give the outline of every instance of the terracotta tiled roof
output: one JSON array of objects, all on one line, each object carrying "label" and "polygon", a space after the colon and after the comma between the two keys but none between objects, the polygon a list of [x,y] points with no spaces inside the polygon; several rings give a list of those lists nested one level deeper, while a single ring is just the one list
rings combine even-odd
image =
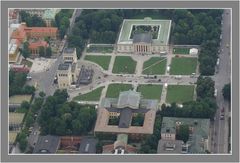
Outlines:
[{"label": "terracotta tiled roof", "polygon": [[49,44],[45,41],[39,41],[37,42],[33,42],[29,44],[29,49],[35,49],[42,46],[45,47],[49,46],[47,45]]}]

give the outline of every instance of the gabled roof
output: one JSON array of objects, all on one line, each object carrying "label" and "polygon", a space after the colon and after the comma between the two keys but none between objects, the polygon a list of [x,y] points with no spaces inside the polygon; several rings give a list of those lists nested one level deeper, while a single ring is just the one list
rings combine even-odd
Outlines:
[{"label": "gabled roof", "polygon": [[117,105],[118,108],[124,108],[128,107],[134,109],[138,109],[139,107],[140,102],[141,98],[141,94],[138,92],[134,92],[136,91],[128,90],[130,91],[125,91],[120,93]]},{"label": "gabled roof", "polygon": [[135,34],[133,37],[133,43],[142,43],[140,42],[147,43],[152,43],[152,37],[151,33],[138,33],[140,34]]}]

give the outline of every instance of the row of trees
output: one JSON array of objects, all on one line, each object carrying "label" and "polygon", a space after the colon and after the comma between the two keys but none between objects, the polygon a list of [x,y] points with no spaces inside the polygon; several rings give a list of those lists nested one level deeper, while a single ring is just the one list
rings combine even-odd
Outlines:
[{"label": "row of trees", "polygon": [[96,118],[96,112],[94,107],[90,106],[82,106],[75,102],[67,102],[68,95],[66,90],[56,90],[53,96],[51,96],[47,97],[46,101],[43,107],[39,121],[39,122],[41,126],[41,133],[45,135],[46,134],[61,135],[80,135],[84,134],[88,132],[93,128]]},{"label": "row of trees", "polygon": [[55,19],[55,23],[56,27],[58,27],[61,40],[62,39],[63,39],[65,35],[70,24],[69,18],[70,19],[73,13],[73,9],[63,9],[58,13],[56,14]]},{"label": "row of trees", "polygon": [[52,55],[52,50],[50,46],[45,48],[46,47],[41,46],[39,49],[39,56],[41,57],[45,57],[50,58]]},{"label": "row of trees", "polygon": [[9,96],[11,96],[19,94],[34,94],[35,90],[35,87],[33,86],[25,85],[26,81],[27,74],[22,72],[15,72],[11,70],[9,72]]},{"label": "row of trees", "polygon": [[30,14],[25,12],[26,11],[21,10],[19,13],[21,20],[21,22],[25,22],[28,27],[46,27],[46,24],[44,20],[40,17],[36,15],[31,16]]},{"label": "row of trees", "polygon": [[161,115],[163,116],[176,117],[180,117],[199,118],[208,118],[212,119],[214,118],[217,107],[216,100],[214,97],[214,82],[211,78],[207,77],[204,78],[200,76],[198,79],[197,84],[197,100],[184,103],[182,108],[180,108],[174,103],[170,106],[162,105]]},{"label": "row of trees", "polygon": [[188,44],[201,45],[201,49],[199,57],[200,67],[199,67],[201,75],[213,75],[215,71],[215,67],[218,56],[218,49],[220,41],[221,29],[221,22],[222,18],[223,10],[218,9],[196,10],[191,10],[181,9],[179,10],[175,10],[173,14],[174,27],[173,34],[173,38],[174,44]]},{"label": "row of trees", "polygon": [[230,102],[231,100],[231,84],[229,83],[227,84],[223,87],[222,92],[224,99]]}]

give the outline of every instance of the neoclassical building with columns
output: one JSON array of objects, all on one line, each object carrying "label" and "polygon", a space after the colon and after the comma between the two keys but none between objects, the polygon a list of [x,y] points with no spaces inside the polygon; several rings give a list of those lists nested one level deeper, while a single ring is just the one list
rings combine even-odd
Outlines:
[{"label": "neoclassical building with columns", "polygon": [[140,19],[124,19],[119,36],[117,43],[117,52],[122,53],[147,54],[155,54],[168,53],[169,51],[169,40],[171,25],[171,20],[157,20],[146,17],[148,18]]}]

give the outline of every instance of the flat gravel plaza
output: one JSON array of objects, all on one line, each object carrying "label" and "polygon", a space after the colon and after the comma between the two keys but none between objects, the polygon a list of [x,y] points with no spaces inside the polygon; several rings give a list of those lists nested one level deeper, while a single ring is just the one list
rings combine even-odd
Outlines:
[{"label": "flat gravel plaza", "polygon": [[166,102],[169,103],[174,103],[172,102],[180,103],[180,104],[188,101],[192,101],[193,99],[194,92],[195,86],[193,85],[168,85],[167,91]]},{"label": "flat gravel plaza", "polygon": [[146,84],[142,85],[139,85],[137,89],[137,92],[141,92],[141,96],[142,95],[144,99],[155,99],[160,100],[160,99],[162,92],[162,85],[153,85]]},{"label": "flat gravel plaza", "polygon": [[172,58],[172,59],[170,71],[170,74],[173,75],[191,75],[192,73],[196,73],[197,63],[197,58],[193,57],[189,58],[191,57],[176,57]]},{"label": "flat gravel plaza", "polygon": [[133,57],[127,56],[117,56],[115,59],[115,60],[112,72],[115,73],[130,74],[134,74],[135,72],[137,62],[136,61],[131,58]]}]

